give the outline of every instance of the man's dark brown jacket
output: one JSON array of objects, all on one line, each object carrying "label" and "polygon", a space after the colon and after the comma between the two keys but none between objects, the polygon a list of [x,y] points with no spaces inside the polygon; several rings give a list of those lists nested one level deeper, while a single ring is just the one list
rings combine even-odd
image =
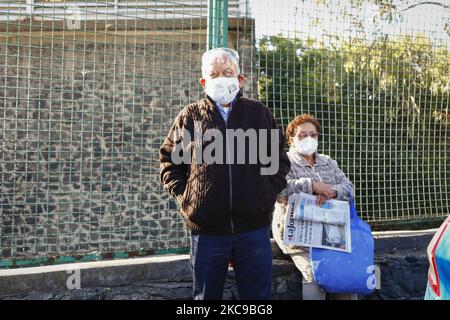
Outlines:
[{"label": "man's dark brown jacket", "polygon": [[[272,213],[277,195],[288,185],[285,178],[290,168],[290,163],[285,151],[283,133],[277,128],[275,120],[270,110],[258,101],[242,97],[240,92],[237,96],[226,123],[214,102],[208,97],[187,106],[180,112],[160,149],[160,179],[164,187],[178,202],[187,227],[202,234],[217,235],[229,235],[252,230],[271,224]],[[278,140],[279,167],[275,175],[261,175],[260,168],[270,166],[262,163],[259,155],[256,163],[249,161],[249,143],[252,143],[251,139],[246,139],[245,148],[245,164],[237,163],[237,153],[244,152],[235,140],[234,147],[234,158],[231,160],[231,140],[226,138],[226,129],[242,129],[245,133],[246,129],[256,129],[258,152],[260,140],[265,141],[266,149],[265,154],[271,151],[270,129],[276,129]],[[202,135],[208,129],[218,129],[223,135],[223,163],[201,163],[197,159],[199,153],[194,152],[195,146],[194,137],[194,121],[199,121]],[[184,151],[189,154],[190,163],[175,164],[171,156],[175,147],[185,136],[188,131],[190,139],[188,144],[184,144]],[[202,139],[198,149],[202,152],[213,140]],[[262,139],[258,129],[267,129],[267,139]],[[184,155],[182,150],[179,155]]]}]

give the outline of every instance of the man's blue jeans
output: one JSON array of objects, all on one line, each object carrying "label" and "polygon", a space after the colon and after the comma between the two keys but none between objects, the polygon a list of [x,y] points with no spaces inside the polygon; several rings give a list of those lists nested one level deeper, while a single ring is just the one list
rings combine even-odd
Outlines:
[{"label": "man's blue jeans", "polygon": [[271,299],[272,267],[272,252],[269,234],[269,226],[264,228],[229,236],[216,236],[204,235],[191,232],[191,267],[193,275],[194,297],[195,300],[212,299],[218,300],[223,298],[223,292],[228,269],[228,262],[230,257],[232,258],[236,281],[240,299],[248,300],[253,299]]}]

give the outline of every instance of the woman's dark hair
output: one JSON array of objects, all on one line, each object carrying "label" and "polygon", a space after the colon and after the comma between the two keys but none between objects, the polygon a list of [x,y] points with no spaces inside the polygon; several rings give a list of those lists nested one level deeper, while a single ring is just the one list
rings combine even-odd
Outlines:
[{"label": "woman's dark hair", "polygon": [[318,133],[320,133],[320,122],[313,116],[309,114],[303,114],[295,117],[288,125],[286,129],[286,140],[289,145],[290,143],[290,138],[295,136],[296,131],[299,126],[305,123],[310,123],[314,125]]}]

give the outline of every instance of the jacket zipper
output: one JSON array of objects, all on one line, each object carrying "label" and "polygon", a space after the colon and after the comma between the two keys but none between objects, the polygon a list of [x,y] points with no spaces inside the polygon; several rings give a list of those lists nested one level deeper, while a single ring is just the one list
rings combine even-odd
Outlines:
[{"label": "jacket zipper", "polygon": [[[232,164],[228,163],[228,170],[230,187],[229,185],[230,197],[229,196],[230,205],[230,211],[231,229],[231,233],[234,234],[234,224],[232,214],[233,203],[232,200],[232,174],[231,165]],[[221,114],[221,116],[225,123],[225,129],[226,127],[225,134],[225,138],[228,127],[228,120],[230,117],[233,110],[234,109],[231,109],[228,115],[227,119],[225,119]],[[227,162],[228,162],[229,152],[229,147],[228,140],[226,140],[226,152]]]},{"label": "jacket zipper", "polygon": [[[232,214],[233,203],[232,202],[232,176],[231,165],[228,160],[229,160],[229,142],[230,141],[226,140],[226,146],[228,171],[229,175],[229,180],[230,186],[229,184],[230,198],[229,197],[230,205],[230,211],[231,227],[231,231],[233,235],[234,233],[234,224]],[[227,126],[228,118],[226,121],[224,118],[226,126],[225,135],[226,136],[228,125]],[[230,117],[230,115],[227,116]]]}]

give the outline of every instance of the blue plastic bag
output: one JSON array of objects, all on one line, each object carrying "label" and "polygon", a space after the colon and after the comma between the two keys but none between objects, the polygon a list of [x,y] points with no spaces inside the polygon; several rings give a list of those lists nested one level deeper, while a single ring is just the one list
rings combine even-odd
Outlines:
[{"label": "blue plastic bag", "polygon": [[376,282],[374,260],[374,242],[370,226],[365,222],[359,218],[352,195],[350,198],[350,225],[352,252],[350,253],[318,248],[311,248],[310,255],[314,278],[317,284],[328,293],[347,293],[370,294],[375,290]]}]

